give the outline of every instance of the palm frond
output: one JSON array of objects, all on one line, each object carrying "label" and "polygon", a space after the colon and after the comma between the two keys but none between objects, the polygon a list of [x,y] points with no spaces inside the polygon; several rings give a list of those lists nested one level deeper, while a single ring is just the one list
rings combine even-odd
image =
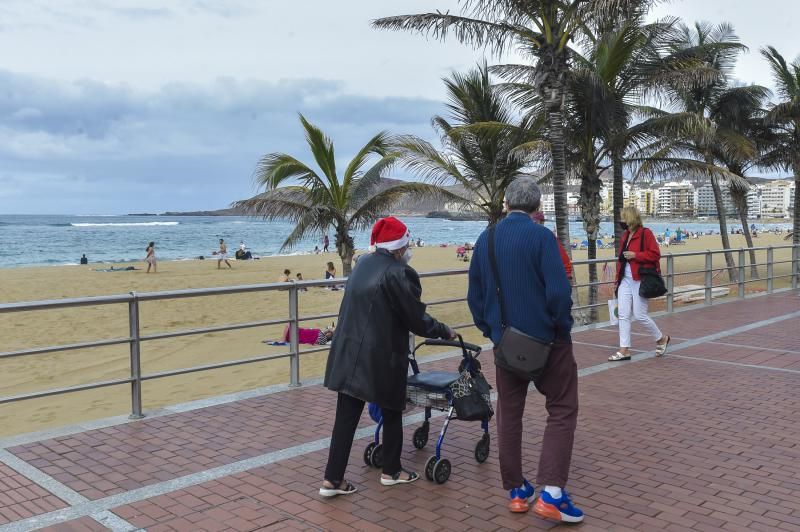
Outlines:
[{"label": "palm frond", "polygon": [[264,185],[268,191],[278,188],[285,181],[291,179],[296,179],[308,187],[324,186],[324,183],[316,173],[316,172],[300,161],[290,155],[282,153],[272,153],[261,158],[257,164],[254,174],[254,179],[258,185]]},{"label": "palm frond", "polygon": [[485,47],[498,54],[504,53],[513,42],[513,37],[524,29],[516,25],[504,22],[496,22],[454,15],[447,13],[426,13],[422,14],[404,15],[381,18],[373,21],[372,25],[376,28],[397,31],[412,31],[439,40],[443,40],[449,35],[453,35],[459,42],[479,48]]}]

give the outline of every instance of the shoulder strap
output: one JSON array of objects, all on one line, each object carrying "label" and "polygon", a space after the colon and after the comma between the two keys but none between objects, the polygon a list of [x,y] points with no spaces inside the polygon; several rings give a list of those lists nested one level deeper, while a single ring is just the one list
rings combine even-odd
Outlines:
[{"label": "shoulder strap", "polygon": [[645,244],[644,242],[646,235],[646,229],[643,227],[641,228],[642,232],[640,244],[640,252],[643,252],[645,248]]},{"label": "shoulder strap", "polygon": [[490,262],[495,283],[500,310],[501,322],[501,327],[505,328],[506,324],[500,279],[498,271],[495,247],[495,233],[496,225],[492,225],[488,231],[488,247]]}]

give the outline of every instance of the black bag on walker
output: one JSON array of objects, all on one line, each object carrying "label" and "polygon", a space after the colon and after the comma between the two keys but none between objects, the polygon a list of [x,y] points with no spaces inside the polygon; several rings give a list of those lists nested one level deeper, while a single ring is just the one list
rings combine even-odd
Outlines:
[{"label": "black bag on walker", "polygon": [[492,406],[490,393],[491,387],[480,371],[473,377],[467,370],[461,372],[459,378],[450,385],[450,389],[453,399],[453,405],[459,420],[471,421],[489,419],[493,416],[494,412]]}]

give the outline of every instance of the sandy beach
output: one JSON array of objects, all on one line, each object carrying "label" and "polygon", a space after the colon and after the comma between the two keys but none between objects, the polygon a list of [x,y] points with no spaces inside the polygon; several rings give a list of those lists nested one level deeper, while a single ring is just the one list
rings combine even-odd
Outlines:
[{"label": "sandy beach", "polygon": [[[99,272],[100,265],[3,269],[0,278],[0,303],[206,287],[242,285],[276,282],[284,267],[303,274],[306,280],[324,278],[325,263],[330,260],[340,269],[339,257],[330,254],[265,258],[257,261],[233,262],[233,269],[217,270],[216,260],[160,262],[157,274],[145,274],[143,262],[135,264],[137,271]],[[103,380],[123,378],[129,375],[128,345],[122,345],[0,360],[0,397]],[[127,305],[112,305],[0,315],[0,352],[128,336]],[[276,292],[209,297],[143,303],[141,307],[141,332],[145,334],[283,318],[289,314],[287,292]],[[142,370],[144,374],[287,351],[286,347],[270,347],[261,341],[281,337],[283,325],[144,342],[142,349]],[[0,435],[17,434],[130,412],[130,394],[128,384],[106,388],[14,403],[0,406]],[[149,381],[144,384],[144,409],[149,410],[166,405],[288,381],[289,359],[272,361]],[[420,272],[447,269],[464,269],[468,265],[455,259],[455,248],[416,248],[412,265]],[[343,292],[314,288],[300,294],[300,309],[303,316],[337,311]],[[466,275],[425,279],[423,295],[427,302],[466,295]],[[431,307],[431,314],[451,325],[472,323],[465,302]],[[677,253],[720,248],[720,238],[715,234],[661,251]],[[301,378],[319,377],[324,370],[325,352],[301,357]],[[676,272],[702,269],[703,256],[676,261]],[[783,236],[761,234],[756,241],[757,246],[784,245]],[[473,327],[462,330],[468,340],[481,341],[481,337]],[[676,284],[686,284],[703,279],[696,275],[682,276]],[[745,245],[743,236],[734,235],[730,237],[734,248]],[[306,327],[326,326],[332,319],[305,322]],[[776,261],[790,259],[789,249],[774,253]],[[775,275],[789,273],[789,264],[775,265]],[[765,282],[748,284],[748,291],[765,290]],[[585,267],[577,270],[579,284],[587,281]],[[714,268],[721,268],[725,262],[721,254],[714,259]],[[716,275],[715,284],[727,283],[726,274]],[[613,257],[613,249],[600,250],[600,257]],[[586,251],[575,250],[574,259],[586,258]],[[585,290],[580,290],[577,300],[585,305]],[[776,281],[775,287],[786,286],[788,279]],[[766,255],[762,251],[757,261],[765,263]]]}]

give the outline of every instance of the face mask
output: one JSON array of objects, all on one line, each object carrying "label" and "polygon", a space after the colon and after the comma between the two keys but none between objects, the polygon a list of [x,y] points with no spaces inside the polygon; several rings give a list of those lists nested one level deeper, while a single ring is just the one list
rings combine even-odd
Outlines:
[{"label": "face mask", "polygon": [[620,226],[622,229],[623,230],[628,230],[629,227],[627,223],[623,222],[620,222]]},{"label": "face mask", "polygon": [[407,264],[410,262],[413,257],[413,253],[411,249],[409,248],[404,252],[401,258],[401,260]]}]

